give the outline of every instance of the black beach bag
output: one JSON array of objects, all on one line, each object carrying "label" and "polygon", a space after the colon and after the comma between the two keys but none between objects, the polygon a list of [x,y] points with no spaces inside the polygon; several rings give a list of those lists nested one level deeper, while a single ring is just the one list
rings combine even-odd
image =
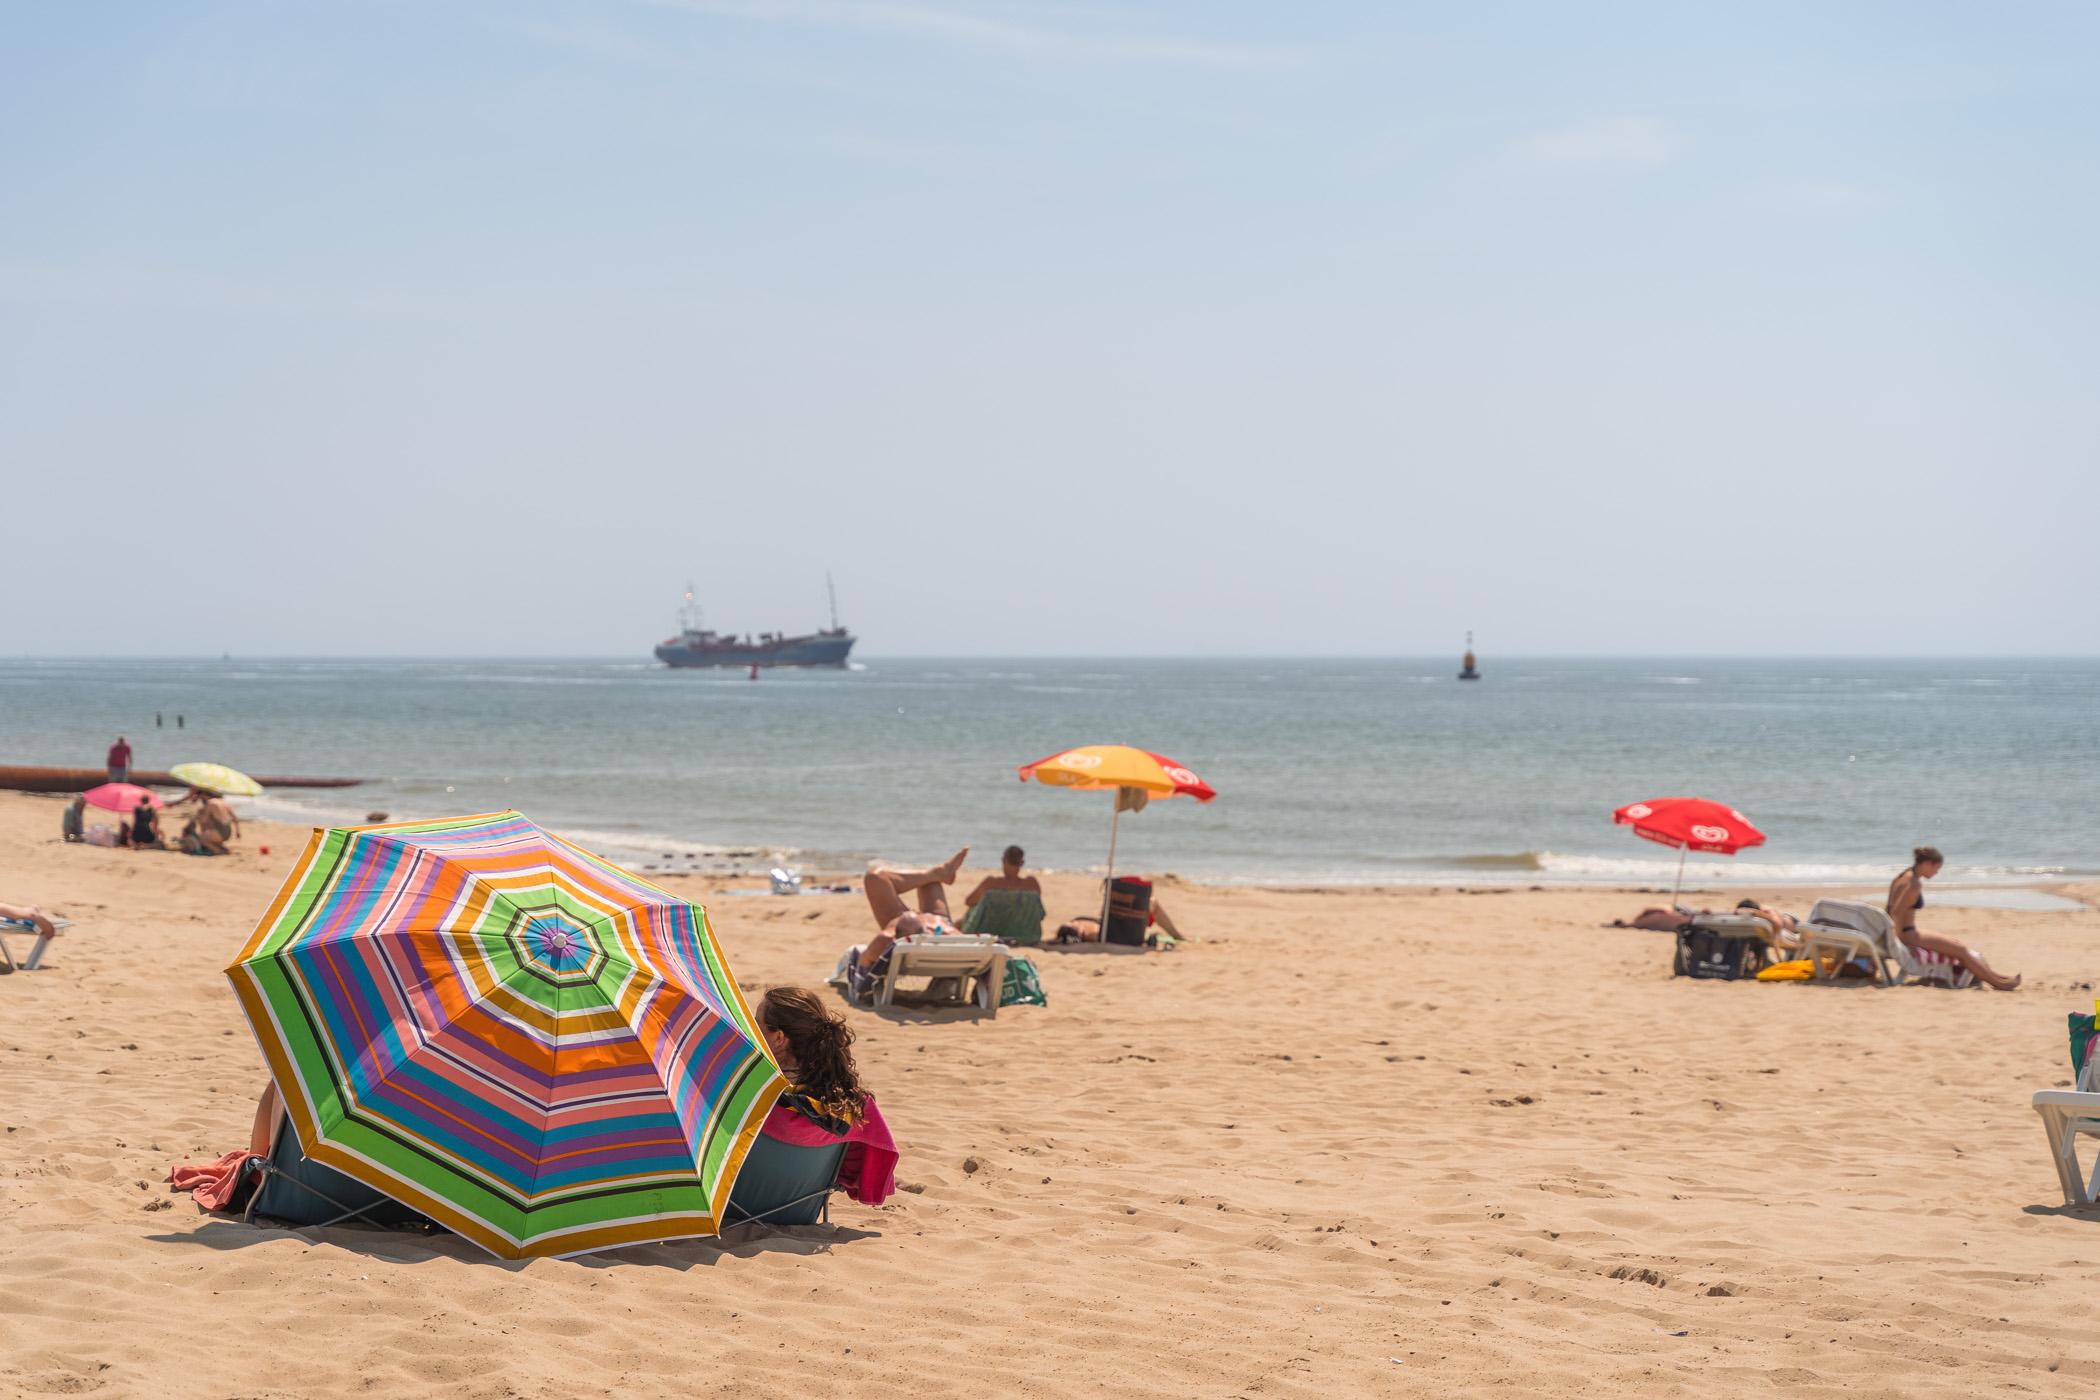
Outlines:
[{"label": "black beach bag", "polygon": [[1677,933],[1673,975],[1704,979],[1734,980],[1755,976],[1768,962],[1767,944],[1755,936],[1733,935],[1691,926]]}]

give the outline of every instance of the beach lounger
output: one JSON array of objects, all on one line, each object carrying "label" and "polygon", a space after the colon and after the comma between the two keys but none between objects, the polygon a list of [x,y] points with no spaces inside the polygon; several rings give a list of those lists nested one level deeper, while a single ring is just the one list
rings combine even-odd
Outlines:
[{"label": "beach lounger", "polygon": [[988,934],[1011,946],[1040,946],[1046,911],[1039,893],[1027,890],[994,890],[987,892],[967,910],[960,924],[961,931],[970,934]]},{"label": "beach lounger", "polygon": [[250,1156],[242,1170],[259,1173],[259,1178],[240,1219],[252,1224],[258,1216],[300,1227],[326,1227],[357,1219],[382,1228],[406,1228],[430,1224],[423,1215],[338,1171],[305,1158],[288,1116],[280,1116],[269,1156]]},{"label": "beach lounger", "polygon": [[[2077,1157],[2077,1141],[2080,1136],[2100,1137],[2100,1055],[2086,1053],[2073,1090],[2044,1090],[2034,1093],[2032,1103],[2043,1123],[2066,1206],[2090,1207],[2100,1195],[2100,1153],[2096,1153],[2093,1169],[2089,1175],[2081,1171]],[[2072,1017],[2081,1034],[2090,1033],[2090,1018]]]},{"label": "beach lounger", "polygon": [[842,1141],[829,1146],[797,1146],[760,1133],[747,1153],[731,1192],[723,1218],[723,1226],[750,1223],[789,1226],[828,1224],[828,1203],[846,1156],[847,1143]]},{"label": "beach lounger", "polygon": [[933,979],[926,992],[906,994],[911,1001],[962,1006],[973,1003],[990,1015],[996,1016],[1005,973],[1006,946],[990,935],[958,934],[900,940],[893,947],[886,976],[875,992],[875,1005],[895,1005],[902,977],[925,977]]},{"label": "beach lounger", "polygon": [[[37,970],[49,945],[55,936],[39,933],[31,922],[9,919],[0,919],[0,971],[8,972]],[[31,938],[33,941],[26,956],[18,959],[11,950],[7,941],[10,936]],[[70,928],[70,920],[54,919],[52,923],[55,932]]]},{"label": "beach lounger", "polygon": [[1886,911],[1872,905],[1824,898],[1816,903],[1800,930],[1803,940],[1803,956],[1815,961],[1817,980],[1830,980],[1824,972],[1824,958],[1832,958],[1841,963],[1864,957],[1885,986],[1913,981],[1962,988],[1974,984],[1974,974],[1941,954],[1909,947],[1898,938]]}]

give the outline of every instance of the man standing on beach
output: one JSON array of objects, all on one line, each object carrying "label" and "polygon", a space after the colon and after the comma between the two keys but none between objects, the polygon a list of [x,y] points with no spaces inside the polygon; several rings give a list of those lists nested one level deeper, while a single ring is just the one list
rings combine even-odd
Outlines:
[{"label": "man standing on beach", "polygon": [[111,782],[120,783],[127,781],[132,758],[132,750],[125,736],[120,735],[108,751],[107,758],[108,777]]}]

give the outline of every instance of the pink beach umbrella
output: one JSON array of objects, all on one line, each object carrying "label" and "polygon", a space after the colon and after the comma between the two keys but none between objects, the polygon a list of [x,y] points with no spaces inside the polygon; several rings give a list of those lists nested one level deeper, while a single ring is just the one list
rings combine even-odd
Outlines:
[{"label": "pink beach umbrella", "polygon": [[120,813],[130,813],[142,804],[158,810],[164,806],[163,799],[148,789],[129,783],[106,783],[86,791],[82,796],[87,804],[103,810]]}]

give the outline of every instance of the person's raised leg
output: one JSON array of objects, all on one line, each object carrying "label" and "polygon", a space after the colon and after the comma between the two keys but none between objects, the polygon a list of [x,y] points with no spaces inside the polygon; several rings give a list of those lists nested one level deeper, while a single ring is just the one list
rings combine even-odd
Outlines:
[{"label": "person's raised leg", "polygon": [[902,871],[880,865],[869,873],[887,882],[898,896],[929,885],[944,885],[954,883],[969,849],[965,847],[958,850],[947,862],[918,871]]},{"label": "person's raised leg", "polygon": [[268,1157],[271,1152],[277,1121],[283,1110],[276,1086],[273,1081],[266,1086],[260,1098],[252,1124],[249,1151],[252,1156]]},{"label": "person's raised leg", "polygon": [[2017,975],[2007,977],[1995,971],[1980,954],[1973,949],[1948,936],[1915,931],[1910,938],[1911,946],[1931,950],[1954,960],[1994,989],[2007,991],[2017,989],[2022,979]]},{"label": "person's raised leg", "polygon": [[930,883],[919,887],[916,893],[916,902],[921,913],[936,915],[953,923],[943,885],[939,883]]},{"label": "person's raised leg", "polygon": [[878,928],[885,929],[899,916],[909,911],[902,900],[900,890],[893,881],[891,871],[871,870],[863,878],[864,891]]}]

